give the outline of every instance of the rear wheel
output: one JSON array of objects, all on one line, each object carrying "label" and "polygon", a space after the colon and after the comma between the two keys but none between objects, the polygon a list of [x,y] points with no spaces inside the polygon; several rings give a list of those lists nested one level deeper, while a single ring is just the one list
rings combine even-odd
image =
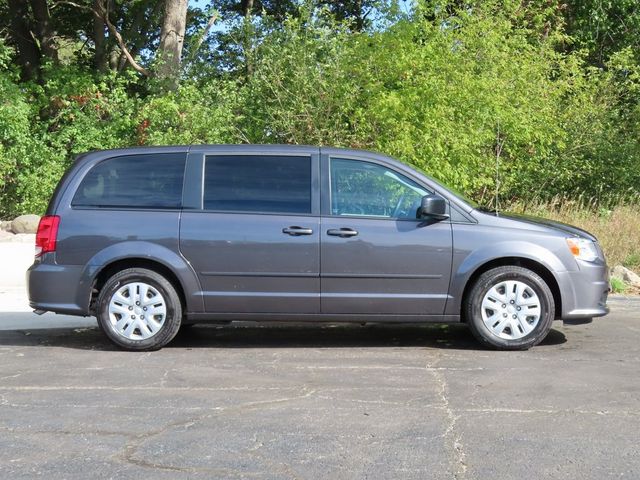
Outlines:
[{"label": "rear wheel", "polygon": [[97,319],[101,328],[114,343],[124,349],[138,351],[159,349],[171,341],[179,330],[182,316],[182,306],[175,288],[166,278],[154,271],[140,268],[130,268],[122,271],[109,278],[102,289],[98,298]]},{"label": "rear wheel", "polygon": [[555,315],[553,295],[545,281],[536,273],[526,268],[514,266],[503,266],[485,272],[477,280],[467,297],[465,308],[467,321],[472,332],[483,344],[503,350],[525,350],[541,342],[549,332]]}]

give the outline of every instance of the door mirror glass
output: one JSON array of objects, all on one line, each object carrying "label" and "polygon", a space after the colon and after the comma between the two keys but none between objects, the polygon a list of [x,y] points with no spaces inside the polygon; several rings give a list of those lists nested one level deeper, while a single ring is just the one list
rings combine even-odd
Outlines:
[{"label": "door mirror glass", "polygon": [[444,198],[434,194],[430,194],[422,197],[420,207],[417,213],[417,218],[433,218],[441,220],[445,219],[450,217],[446,212],[446,202]]}]

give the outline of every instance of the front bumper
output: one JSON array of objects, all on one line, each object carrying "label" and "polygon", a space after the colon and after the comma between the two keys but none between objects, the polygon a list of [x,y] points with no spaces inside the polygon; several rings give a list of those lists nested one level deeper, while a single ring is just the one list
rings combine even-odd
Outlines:
[{"label": "front bumper", "polygon": [[608,315],[607,297],[610,290],[608,270],[604,261],[592,263],[580,261],[579,271],[562,272],[557,274],[557,279],[561,295],[562,308],[559,317],[569,323],[583,323],[579,320]]}]

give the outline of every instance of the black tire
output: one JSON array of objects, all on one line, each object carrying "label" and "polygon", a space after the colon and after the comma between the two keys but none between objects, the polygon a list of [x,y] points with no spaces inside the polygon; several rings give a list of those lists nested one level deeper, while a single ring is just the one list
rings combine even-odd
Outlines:
[{"label": "black tire", "polygon": [[[179,331],[182,318],[182,307],[180,298],[173,284],[157,272],[141,268],[130,268],[117,273],[107,280],[100,292],[97,302],[97,318],[99,326],[111,341],[123,349],[131,351],[146,351],[160,349],[171,341]],[[123,286],[137,282],[142,282],[152,287],[163,297],[166,310],[163,322],[157,332],[147,339],[130,339],[118,333],[111,323],[109,308],[112,297]]]},{"label": "black tire", "polygon": [[[526,350],[540,343],[546,336],[551,328],[555,313],[555,306],[552,292],[544,280],[536,273],[526,268],[515,266],[502,266],[490,270],[482,274],[473,285],[466,298],[464,308],[467,322],[474,336],[483,344],[492,348],[503,350]],[[540,314],[537,325],[528,333],[520,338],[502,338],[487,327],[482,319],[482,302],[489,290],[503,282],[512,280],[523,283],[534,291],[539,300]],[[496,318],[518,312],[507,312],[504,310],[495,310],[496,313],[505,312]],[[511,332],[510,327],[506,325],[507,336]],[[503,305],[497,305],[498,309],[502,309]],[[518,334],[522,334],[525,330],[521,330]]]}]

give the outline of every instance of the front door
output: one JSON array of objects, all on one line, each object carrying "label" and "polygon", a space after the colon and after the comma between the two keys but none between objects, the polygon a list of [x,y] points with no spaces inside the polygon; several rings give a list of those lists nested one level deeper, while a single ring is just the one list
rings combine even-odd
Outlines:
[{"label": "front door", "polygon": [[321,312],[328,314],[373,314],[438,315],[443,314],[448,292],[452,255],[452,235],[450,221],[426,221],[415,218],[422,196],[432,192],[406,176],[378,162],[354,159],[323,156],[325,206],[321,220]]},{"label": "front door", "polygon": [[319,205],[317,188],[313,189],[313,183],[317,178],[318,154],[301,154],[292,155],[244,155],[214,154],[205,156],[202,209],[183,211],[180,233],[180,249],[199,276],[203,292],[205,311],[213,313],[318,313],[320,309],[319,292]]}]

